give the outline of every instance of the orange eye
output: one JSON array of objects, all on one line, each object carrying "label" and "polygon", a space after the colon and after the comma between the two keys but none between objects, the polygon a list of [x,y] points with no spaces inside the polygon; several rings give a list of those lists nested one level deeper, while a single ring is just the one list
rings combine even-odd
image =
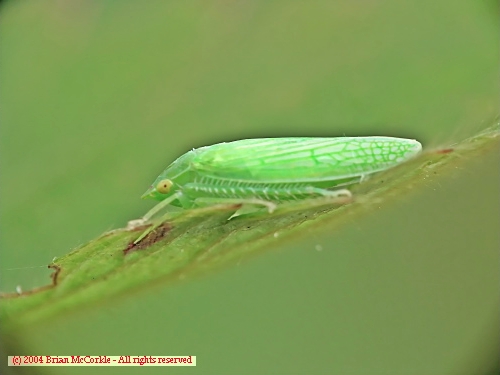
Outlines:
[{"label": "orange eye", "polygon": [[156,189],[159,193],[164,194],[168,194],[173,184],[171,180],[167,179],[163,179],[165,180],[161,180],[156,186]]}]

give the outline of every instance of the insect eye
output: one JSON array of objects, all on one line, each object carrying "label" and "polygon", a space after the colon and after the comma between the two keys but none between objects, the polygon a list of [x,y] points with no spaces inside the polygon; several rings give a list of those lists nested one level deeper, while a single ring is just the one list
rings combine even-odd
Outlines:
[{"label": "insect eye", "polygon": [[157,184],[156,189],[159,193],[164,194],[170,193],[169,192],[173,184],[171,180],[167,179],[163,179],[165,180],[162,180]]}]

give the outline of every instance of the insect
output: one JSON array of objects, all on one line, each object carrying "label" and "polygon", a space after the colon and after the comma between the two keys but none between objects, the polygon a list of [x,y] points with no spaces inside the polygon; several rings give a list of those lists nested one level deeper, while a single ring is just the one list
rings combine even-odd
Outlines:
[{"label": "insect", "polygon": [[186,208],[213,203],[247,203],[265,206],[271,213],[276,207],[276,203],[313,197],[350,197],[351,193],[346,187],[360,182],[371,174],[391,168],[409,159],[419,153],[423,147],[417,140],[377,136],[367,137],[343,137],[329,138],[309,137],[248,139],[202,147],[185,153],[172,163],[161,173],[142,197],[162,201],[145,215],[142,220],[147,221],[157,212],[169,204]]}]

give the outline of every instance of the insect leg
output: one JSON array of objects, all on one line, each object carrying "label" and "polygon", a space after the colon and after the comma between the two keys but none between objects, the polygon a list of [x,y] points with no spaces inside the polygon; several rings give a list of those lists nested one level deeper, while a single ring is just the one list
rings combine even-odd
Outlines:
[{"label": "insect leg", "polygon": [[180,201],[183,197],[183,196],[181,192],[177,192],[160,202],[156,205],[142,217],[143,222],[146,222],[152,218],[156,213],[160,211],[167,206],[172,202],[179,199]]},{"label": "insect leg", "polygon": [[[183,196],[181,192],[176,192],[171,196],[160,202],[156,205],[149,211],[140,219],[129,221],[127,225],[127,230],[132,230],[138,227],[143,225],[147,222],[157,213],[163,209],[169,204],[177,199],[181,201],[185,201],[185,197]],[[163,219],[157,223],[152,225],[148,228],[142,232],[142,234],[134,241],[134,245],[138,243],[150,233],[160,226],[164,220]]]},{"label": "insect leg", "polygon": [[200,205],[206,205],[218,203],[239,204],[250,204],[263,206],[267,208],[269,213],[272,213],[277,207],[277,205],[269,201],[263,200],[256,198],[219,198],[201,197],[194,200],[195,204]]},{"label": "insect leg", "polygon": [[343,197],[350,198],[352,197],[352,193],[348,190],[346,189],[330,190],[312,187],[306,187],[305,189],[308,193],[312,194],[316,194],[320,195],[324,197],[333,198],[339,198]]}]

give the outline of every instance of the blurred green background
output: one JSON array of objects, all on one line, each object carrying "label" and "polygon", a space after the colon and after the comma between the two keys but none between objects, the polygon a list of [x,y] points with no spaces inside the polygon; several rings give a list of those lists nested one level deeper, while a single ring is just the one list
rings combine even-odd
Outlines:
[{"label": "blurred green background", "polygon": [[[25,290],[48,283],[50,261],[106,231],[141,216],[153,203],[138,199],[167,163],[191,148],[236,139],[273,136],[389,135],[419,139],[426,148],[448,146],[489,126],[499,114],[499,44],[498,5],[492,1],[309,1],[104,1],[7,1],[0,10],[1,197],[1,291],[13,291],[18,284]],[[19,354],[68,355],[197,355],[198,367],[169,369],[169,373],[238,374],[294,373],[343,374],[493,374],[498,370],[499,334],[499,159],[495,151],[478,160],[466,160],[456,173],[432,179],[422,188],[335,232],[306,233],[300,241],[285,243],[248,262],[166,288],[157,286],[128,297],[21,330],[9,342]],[[50,368],[49,374],[86,373],[86,368]],[[94,368],[95,373],[111,373],[119,369]],[[142,368],[141,373],[159,372],[166,369]],[[132,367],[119,373],[137,373]]]}]

